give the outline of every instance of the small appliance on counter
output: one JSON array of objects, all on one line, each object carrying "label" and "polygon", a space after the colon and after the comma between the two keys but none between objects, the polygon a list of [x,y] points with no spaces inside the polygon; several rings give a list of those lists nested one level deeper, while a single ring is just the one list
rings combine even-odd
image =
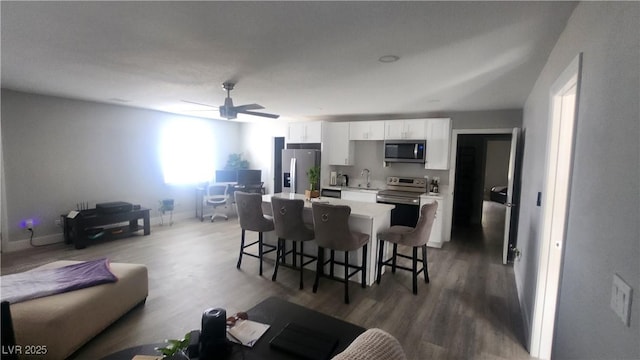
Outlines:
[{"label": "small appliance on counter", "polygon": [[330,185],[332,186],[336,186],[337,184],[337,172],[333,171],[331,171],[330,174]]},{"label": "small appliance on counter", "polygon": [[344,174],[342,174],[341,177],[341,186],[346,187],[347,187],[349,183],[349,179],[348,175]]}]

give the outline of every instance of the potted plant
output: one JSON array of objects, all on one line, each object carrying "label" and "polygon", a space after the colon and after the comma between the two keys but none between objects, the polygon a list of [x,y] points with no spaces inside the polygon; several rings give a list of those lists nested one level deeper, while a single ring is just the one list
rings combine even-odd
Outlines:
[{"label": "potted plant", "polygon": [[305,190],[305,195],[306,199],[316,198],[320,196],[320,193],[318,188],[319,184],[320,174],[320,166],[314,166],[307,171],[308,181],[309,179],[310,186],[309,190]]},{"label": "potted plant", "polygon": [[225,170],[229,170],[248,169],[249,167],[249,161],[245,159],[243,159],[242,154],[243,153],[231,153],[228,157],[228,158],[227,162],[225,166]]}]

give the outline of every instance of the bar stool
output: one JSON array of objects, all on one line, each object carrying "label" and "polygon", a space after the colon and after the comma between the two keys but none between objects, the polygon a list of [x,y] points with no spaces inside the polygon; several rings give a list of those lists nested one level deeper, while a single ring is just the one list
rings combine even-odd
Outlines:
[{"label": "bar stool", "polygon": [[[435,217],[438,202],[422,205],[421,214],[415,228],[404,226],[392,226],[387,230],[378,234],[379,244],[379,251],[377,265],[377,274],[376,283],[380,284],[382,269],[384,265],[392,267],[392,274],[398,268],[412,272],[413,280],[413,294],[417,295],[417,277],[420,272],[424,272],[425,283],[429,283],[429,279],[427,265],[427,248],[426,243],[428,242]],[[393,244],[393,254],[391,258],[384,260],[384,240]],[[412,256],[397,253],[397,248],[398,244],[412,247],[413,251]],[[397,265],[396,261],[396,257],[400,257],[412,260],[412,268]],[[418,248],[422,247],[422,259],[418,258]],[[420,259],[422,262],[422,269],[418,270],[417,264]]]},{"label": "bar stool", "polygon": [[[315,238],[314,230],[310,228],[304,223],[303,218],[304,201],[299,199],[286,199],[272,196],[271,200],[273,219],[276,233],[278,238],[276,261],[272,281],[276,281],[279,265],[283,263],[287,254],[292,253],[294,261],[292,266],[296,267],[295,258],[299,253],[300,259],[300,279],[299,288],[303,290],[303,272],[304,266],[316,261],[317,257],[304,254],[304,243]],[[286,239],[293,241],[293,249],[286,253],[285,244]],[[297,251],[297,243],[301,245],[298,253]],[[311,260],[305,261],[305,257]]]},{"label": "bar stool", "polygon": [[[259,274],[262,275],[263,269],[263,255],[272,252],[276,250],[276,246],[263,243],[263,232],[274,231],[274,225],[272,220],[265,217],[262,211],[262,196],[259,194],[254,194],[237,191],[234,193],[240,226],[242,230],[241,235],[241,244],[237,268],[240,269],[243,254],[249,256],[257,258],[260,260]],[[246,230],[258,232],[258,240],[249,244],[245,244],[245,234]],[[258,243],[258,255],[244,251],[246,248],[254,245]],[[265,252],[264,247],[270,249]]]},{"label": "bar stool", "polygon": [[[315,232],[318,249],[317,269],[313,292],[317,291],[320,276],[327,277],[324,273],[324,265],[329,264],[333,270],[334,264],[344,265],[344,302],[349,305],[348,282],[349,278],[361,271],[362,279],[361,284],[362,288],[366,288],[366,268],[367,246],[370,239],[369,235],[357,232],[352,232],[349,228],[348,223],[351,211],[349,206],[318,203],[313,203],[312,208]],[[361,266],[358,266],[349,264],[349,252],[360,249],[362,247],[362,261]],[[344,262],[336,261],[333,255],[334,251],[344,251]],[[327,261],[324,261],[324,249],[330,249],[332,254],[331,258]],[[332,274],[328,277],[335,280],[338,280]],[[353,273],[349,274],[349,269],[356,269]]]}]

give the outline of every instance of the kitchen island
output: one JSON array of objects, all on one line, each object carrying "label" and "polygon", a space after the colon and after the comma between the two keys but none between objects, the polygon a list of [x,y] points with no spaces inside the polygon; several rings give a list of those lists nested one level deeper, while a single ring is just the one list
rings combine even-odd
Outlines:
[{"label": "kitchen island", "polygon": [[[336,205],[346,205],[351,207],[351,215],[349,221],[350,230],[368,234],[370,237],[366,254],[367,258],[366,281],[367,285],[372,285],[375,280],[378,246],[377,233],[388,228],[390,224],[391,211],[396,205],[384,204],[370,203],[332,198],[319,198],[313,200]],[[303,218],[306,223],[312,224],[313,221],[311,205],[311,201],[306,201],[304,195],[298,194],[271,194],[267,195],[263,195],[263,212],[267,215],[272,215],[271,200],[272,197],[278,197],[290,199],[300,199],[305,200],[305,208],[303,214]],[[317,247],[315,241],[305,242],[305,246],[304,253],[312,255],[317,255]],[[350,253],[349,260],[350,264],[358,265],[361,264],[362,250],[356,252]],[[277,240],[274,232],[265,233],[264,242],[271,244],[276,244]],[[344,271],[341,266],[336,266],[335,277],[344,278]],[[343,261],[343,255],[338,252],[336,254],[336,260]],[[307,266],[311,270],[315,271],[317,265],[313,263]],[[361,282],[361,275],[354,276],[353,281]],[[287,242],[287,246],[291,247],[291,242]],[[324,269],[327,274],[329,269]],[[268,255],[276,256],[273,253]],[[291,261],[288,257],[287,262]]]}]

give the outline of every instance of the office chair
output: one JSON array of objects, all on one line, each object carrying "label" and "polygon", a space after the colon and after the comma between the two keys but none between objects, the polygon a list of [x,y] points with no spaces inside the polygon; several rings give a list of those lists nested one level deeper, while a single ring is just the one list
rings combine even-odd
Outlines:
[{"label": "office chair", "polygon": [[170,215],[169,220],[170,227],[173,223],[172,217],[174,208],[174,199],[165,199],[160,201],[160,206],[159,210],[161,214],[160,216],[161,218],[161,224],[159,225],[164,225],[163,216],[168,211]]},{"label": "office chair", "polygon": [[229,199],[229,184],[215,183],[208,186],[207,193],[203,200],[205,206],[213,206],[214,212],[211,216],[211,223],[218,217],[225,218],[223,219],[228,220],[228,214],[220,212],[216,212],[217,207],[222,206],[226,207]]}]

